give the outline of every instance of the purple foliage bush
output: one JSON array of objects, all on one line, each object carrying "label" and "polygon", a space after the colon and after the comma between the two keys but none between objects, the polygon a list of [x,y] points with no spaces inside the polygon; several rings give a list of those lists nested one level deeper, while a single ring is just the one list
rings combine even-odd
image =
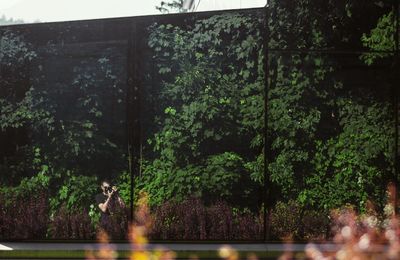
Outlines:
[{"label": "purple foliage bush", "polygon": [[210,206],[205,206],[203,202],[197,198],[192,198],[179,203],[170,201],[163,204],[154,209],[153,214],[153,226],[149,233],[151,239],[158,239],[209,240],[229,240],[231,239],[246,240],[262,239],[262,218],[249,213],[233,214],[232,207],[225,202],[220,201]]},{"label": "purple foliage bush", "polygon": [[110,225],[111,227],[108,234],[110,238],[115,240],[116,239],[120,240],[123,239],[127,239],[129,222],[129,210],[128,208],[122,209],[124,208],[115,207],[112,212],[111,221]]},{"label": "purple foliage bush", "polygon": [[155,208],[153,215],[153,225],[150,231],[150,238],[155,239],[183,239],[187,240],[196,239],[206,239],[205,214],[204,215],[205,209],[203,204],[197,199],[190,199],[180,203],[169,201]]},{"label": "purple foliage bush", "polygon": [[226,240],[234,237],[233,230],[234,225],[233,220],[234,219],[231,207],[229,207],[225,202],[220,201],[207,208],[206,216],[207,220],[207,228],[209,235],[213,237],[213,239],[217,239]]},{"label": "purple foliage bush", "polygon": [[96,231],[91,222],[91,220],[86,210],[78,211],[69,211],[64,204],[56,213],[52,216],[49,228],[49,234],[50,238],[59,239],[94,239],[96,236]]},{"label": "purple foliage bush", "polygon": [[251,214],[247,213],[243,213],[236,216],[235,221],[237,224],[234,225],[233,233],[235,239],[250,240],[259,240],[263,239],[264,229],[263,231],[264,224],[263,215],[261,214],[255,216]]},{"label": "purple foliage bush", "polygon": [[33,195],[8,195],[0,194],[0,240],[38,239],[42,239],[46,237],[49,215],[49,211],[48,198],[46,192],[40,191]]}]

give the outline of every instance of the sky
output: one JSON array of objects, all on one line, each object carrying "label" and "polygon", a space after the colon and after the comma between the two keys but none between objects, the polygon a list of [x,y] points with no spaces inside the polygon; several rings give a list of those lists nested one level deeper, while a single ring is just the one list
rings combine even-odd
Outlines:
[{"label": "sky", "polygon": [[[42,22],[63,21],[103,18],[159,14],[161,13],[154,7],[160,4],[161,0],[0,0],[0,16],[4,15],[8,18],[21,19],[27,22],[34,22],[38,20]],[[198,4],[197,11],[203,11],[229,9],[259,7],[265,6],[266,0],[201,0]]]}]

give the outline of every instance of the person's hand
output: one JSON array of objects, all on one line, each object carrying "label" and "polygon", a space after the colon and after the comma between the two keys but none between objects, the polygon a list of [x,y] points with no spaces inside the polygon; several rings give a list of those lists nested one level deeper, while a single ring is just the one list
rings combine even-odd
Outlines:
[{"label": "person's hand", "polygon": [[112,192],[108,191],[107,195],[110,199],[112,197],[115,191],[114,190],[110,191]]},{"label": "person's hand", "polygon": [[115,186],[112,187],[113,192],[117,192],[117,187]]}]

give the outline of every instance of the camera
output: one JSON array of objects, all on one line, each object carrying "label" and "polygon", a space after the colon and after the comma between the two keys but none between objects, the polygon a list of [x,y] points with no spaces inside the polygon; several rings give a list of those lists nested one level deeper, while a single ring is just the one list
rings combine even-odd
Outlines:
[{"label": "camera", "polygon": [[105,188],[105,190],[106,192],[111,193],[113,190],[111,186],[109,186]]}]

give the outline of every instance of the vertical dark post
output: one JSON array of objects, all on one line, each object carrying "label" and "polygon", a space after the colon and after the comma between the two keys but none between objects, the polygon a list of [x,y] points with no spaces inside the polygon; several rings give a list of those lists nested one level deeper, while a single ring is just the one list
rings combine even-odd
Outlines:
[{"label": "vertical dark post", "polygon": [[132,23],[128,41],[128,48],[127,71],[128,80],[127,103],[127,121],[128,143],[128,153],[129,169],[131,177],[131,185],[130,220],[133,221],[134,215],[133,216],[134,208],[134,198],[135,176],[139,176],[140,140],[141,136],[140,135],[141,130],[140,121],[140,96],[139,92],[140,88],[140,74],[139,72],[141,59],[139,47],[138,23],[134,21]]},{"label": "vertical dark post", "polygon": [[[395,122],[395,177],[397,190],[399,187],[399,158],[400,160],[399,153],[399,129],[400,125],[399,124],[399,112],[400,108],[399,99],[399,91],[398,86],[400,79],[398,73],[400,66],[400,62],[399,64],[400,58],[399,50],[400,44],[399,39],[400,27],[399,22],[400,24],[400,0],[396,0],[394,8],[395,14],[395,23],[396,25],[394,38],[395,40],[394,70],[393,72],[395,76],[392,84],[394,95],[394,106],[395,112],[394,110]],[[396,216],[398,213],[398,195],[396,190],[395,199],[395,210]]]},{"label": "vertical dark post", "polygon": [[399,50],[400,44],[399,40],[400,26],[399,24],[400,20],[400,0],[395,0],[395,4],[394,8],[395,14],[395,19],[396,25],[394,38],[395,40],[395,44],[396,58],[397,64],[400,57],[399,54]]},{"label": "vertical dark post", "polygon": [[264,226],[264,241],[267,241],[269,238],[269,225],[268,216],[270,212],[270,209],[267,209],[269,200],[268,201],[269,195],[269,190],[270,186],[267,163],[268,163],[267,155],[268,147],[269,147],[268,142],[267,134],[268,122],[268,9],[265,5],[264,12],[264,22],[262,30],[263,34],[263,43],[264,67],[264,177],[263,200],[264,206],[263,210],[264,220],[263,218]]}]

